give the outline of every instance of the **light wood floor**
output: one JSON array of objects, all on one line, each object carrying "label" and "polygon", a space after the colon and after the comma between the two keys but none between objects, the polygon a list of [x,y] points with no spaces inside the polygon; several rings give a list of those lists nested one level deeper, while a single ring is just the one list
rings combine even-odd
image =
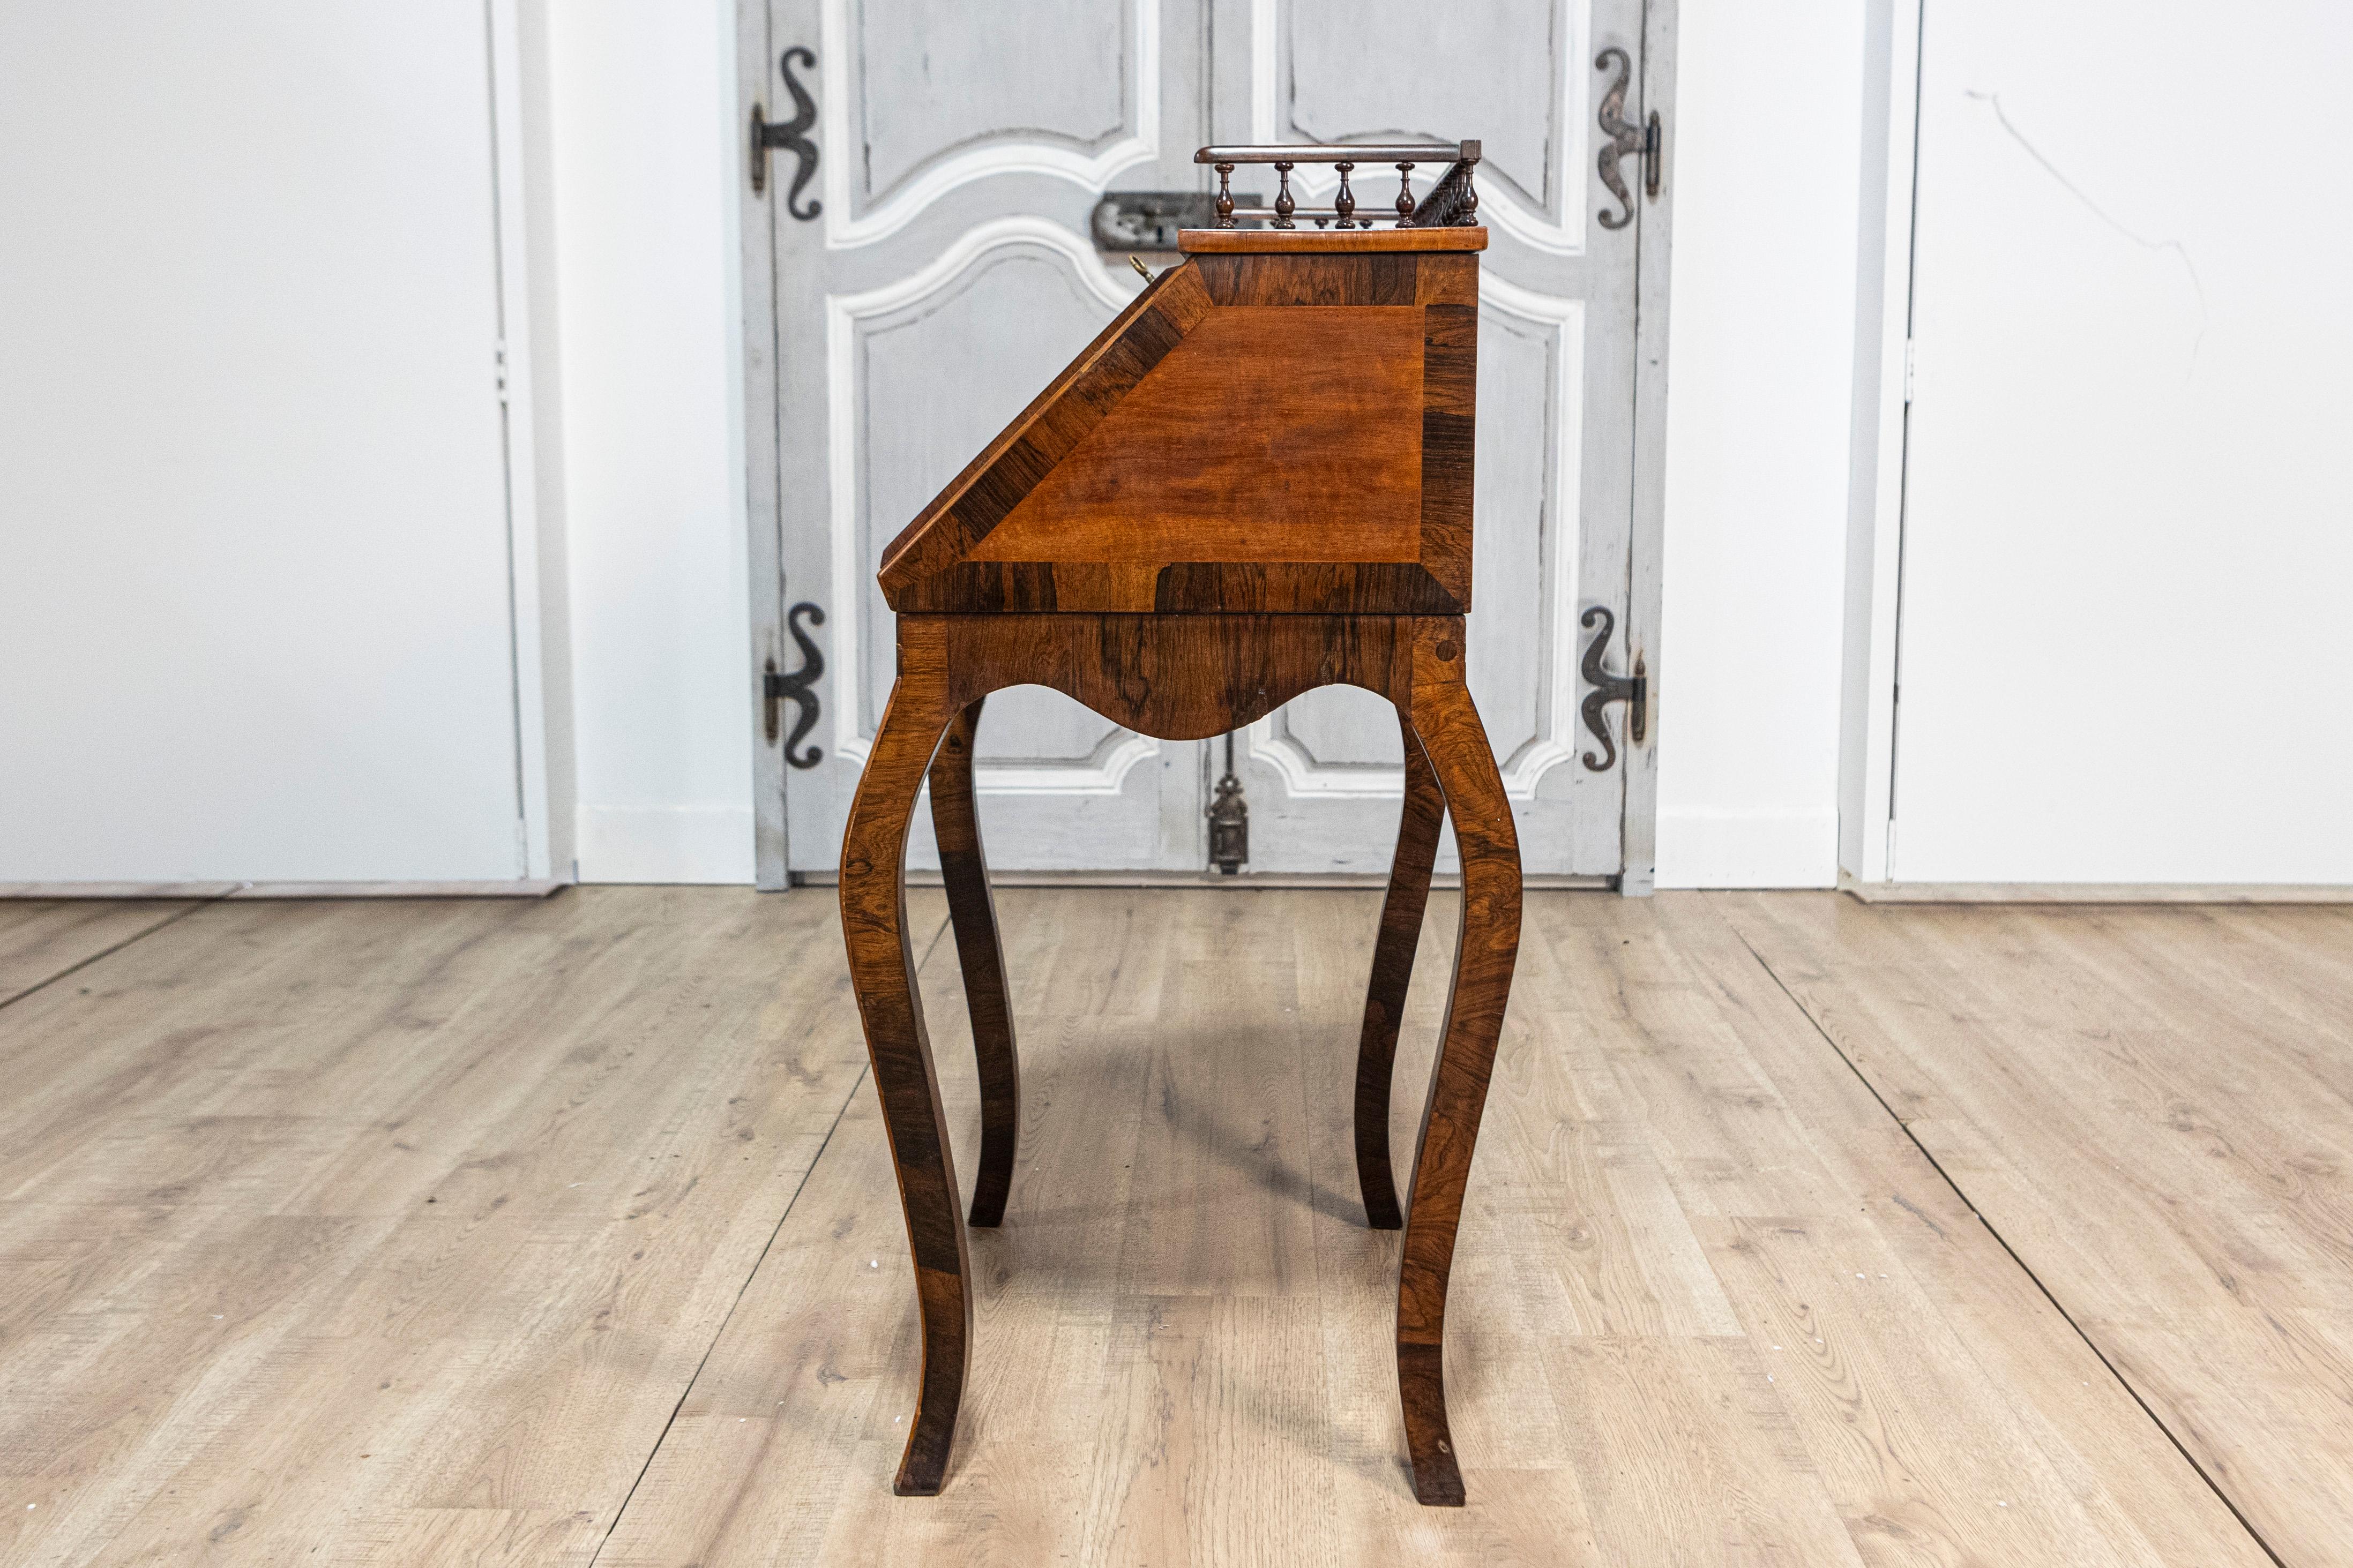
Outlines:
[{"label": "light wood floor", "polygon": [[[888,1494],[917,1370],[907,1251],[828,892],[595,889],[516,902],[0,904],[0,1563],[422,1564],[1359,1563],[2311,1565],[2353,1563],[2353,911],[1868,908],[1833,895],[1535,895],[1465,1219],[1450,1320],[1449,1388],[1472,1506],[1428,1511],[1410,1501],[1388,1345],[1398,1237],[1361,1228],[1346,1092],[1377,898],[1330,891],[1012,890],[999,895],[1025,1058],[1023,1148],[1006,1227],[973,1237],[980,1309],[976,1368],[946,1494],[902,1501]],[[919,890],[911,900],[953,1127],[971,1148],[978,1107],[943,902]],[[1398,1081],[1422,1082],[1451,936],[1447,899],[1435,899]],[[1402,1161],[1417,1109],[1401,1091],[1393,1134]]]}]

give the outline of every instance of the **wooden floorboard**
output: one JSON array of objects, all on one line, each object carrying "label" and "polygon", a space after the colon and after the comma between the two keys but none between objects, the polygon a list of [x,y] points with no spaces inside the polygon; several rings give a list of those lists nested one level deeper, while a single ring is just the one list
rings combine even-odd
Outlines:
[{"label": "wooden floorboard", "polygon": [[[2353,1301],[2343,1247],[2348,917],[2327,910],[1996,912],[1873,909],[1830,897],[1535,893],[1465,1216],[1448,1332],[1449,1391],[1472,1506],[1426,1510],[1411,1501],[1389,1342],[1398,1237],[1363,1228],[1348,1124],[1352,1054],[1378,896],[1359,891],[1060,889],[999,894],[1024,1066],[1021,1156],[1005,1227],[973,1235],[978,1345],[954,1466],[939,1499],[891,1497],[919,1352],[904,1234],[828,889],[588,889],[518,901],[206,904],[0,1010],[0,1562],[427,1564],[1368,1563],[2260,1565],[2266,1556],[2222,1498],[2303,1510],[2273,1538],[2299,1566],[2353,1560],[2337,1500],[2351,1420],[2329,1394]],[[946,1104],[968,1191],[979,1101],[942,900],[910,895]],[[1438,894],[1419,962],[1391,1133],[1405,1169],[1451,957],[1453,896]],[[2250,1362],[2236,1342],[2262,1321],[2277,1343]]]},{"label": "wooden floorboard", "polygon": [[[864,1069],[830,899],[712,889],[581,889],[542,903],[213,904],[0,1012],[0,1560],[13,1565],[152,1563],[584,1563],[592,1560]],[[926,942],[944,925],[944,905],[926,895],[916,907]]]},{"label": "wooden floorboard", "polygon": [[1764,961],[2283,1562],[2313,1566],[2353,1562],[2353,911],[2326,909],[1862,909],[1834,898],[1745,897],[1725,900],[1730,918]]},{"label": "wooden floorboard", "polygon": [[[597,1562],[602,1564],[1021,1563],[2261,1563],[2253,1542],[1702,899],[1536,895],[1465,1222],[1449,1331],[1449,1384],[1472,1506],[1435,1511],[1411,1501],[1389,1345],[1398,1237],[1363,1229],[1346,1127],[1350,1056],[1377,900],[1365,894],[1063,890],[1001,895],[1027,1079],[1022,1156],[1004,1229],[973,1237],[980,1307],[976,1362],[947,1490],[934,1500],[889,1494],[916,1376],[913,1297],[879,1116],[858,1094]],[[962,1148],[977,1137],[973,1069],[944,943],[925,973],[950,1121]],[[1423,1083],[1450,949],[1451,898],[1440,898],[1422,954],[1399,1083]],[[1406,1093],[1391,1131],[1402,1153],[1419,1108]]]},{"label": "wooden floorboard", "polygon": [[92,901],[72,900],[0,900],[0,1006],[97,957],[171,923],[196,907],[201,900],[175,900]]}]

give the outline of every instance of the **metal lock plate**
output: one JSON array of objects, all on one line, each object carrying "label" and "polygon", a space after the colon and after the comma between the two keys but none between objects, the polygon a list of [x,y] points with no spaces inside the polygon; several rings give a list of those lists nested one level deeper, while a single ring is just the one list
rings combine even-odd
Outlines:
[{"label": "metal lock plate", "polygon": [[[1144,191],[1106,193],[1094,206],[1091,219],[1091,232],[1096,247],[1108,252],[1175,252],[1178,247],[1178,232],[1184,228],[1208,228],[1218,223],[1213,195],[1206,191]],[[1262,205],[1261,195],[1236,194],[1239,206]]]}]

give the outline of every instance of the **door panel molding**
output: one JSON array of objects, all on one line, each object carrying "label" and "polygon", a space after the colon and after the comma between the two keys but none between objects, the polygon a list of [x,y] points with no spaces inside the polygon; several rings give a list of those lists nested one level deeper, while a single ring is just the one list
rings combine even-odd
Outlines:
[{"label": "door panel molding", "polygon": [[1046,140],[1033,132],[991,135],[920,164],[913,174],[895,181],[862,211],[853,184],[851,149],[863,145],[851,115],[853,95],[863,108],[863,83],[853,80],[851,0],[826,0],[820,59],[826,143],[820,160],[826,208],[823,217],[828,247],[840,250],[871,244],[898,232],[943,198],[961,187],[1002,175],[1033,175],[1065,180],[1091,193],[1105,189],[1118,173],[1157,158],[1161,134],[1160,0],[1128,0],[1129,68],[1133,74],[1133,125],[1126,134],[1097,152],[1087,152],[1087,139]]},{"label": "door panel molding", "polygon": [[[1578,593],[1577,533],[1581,480],[1585,300],[1541,294],[1512,284],[1491,271],[1481,279],[1481,310],[1517,320],[1546,332],[1551,383],[1544,413],[1548,481],[1545,489],[1542,545],[1546,557],[1535,617],[1547,640],[1535,715],[1536,733],[1499,763],[1508,796],[1515,800],[1535,800],[1546,774],[1577,755],[1579,647],[1573,629]],[[1288,727],[1286,708],[1248,728],[1249,755],[1276,771],[1291,795],[1395,800],[1402,797],[1402,767],[1322,761]],[[1500,714],[1490,722],[1500,731],[1515,721]]]},{"label": "door panel molding", "polygon": [[1892,881],[1896,637],[1905,485],[1905,446],[1910,398],[1906,372],[1909,346],[1921,15],[1916,5],[1866,9],[1864,163],[1858,226],[1858,289],[1841,670],[1839,863],[1841,879],[1866,885]]},{"label": "door panel molding", "polygon": [[[1461,50],[1372,54],[1379,16],[1294,0],[1221,0],[1214,14],[1197,0],[1127,0],[1102,9],[1062,53],[1104,76],[1115,53],[1133,89],[1078,84],[1027,118],[1005,114],[986,50],[860,63],[858,0],[738,0],[742,111],[776,91],[777,51],[805,45],[818,51],[821,220],[797,223],[773,199],[744,205],[754,626],[751,713],[783,604],[827,595],[826,766],[787,777],[774,748],[758,742],[760,882],[768,887],[828,866],[889,674],[887,613],[870,588],[870,550],[965,429],[939,425],[940,388],[969,382],[993,406],[1032,373],[1012,323],[1036,321],[1041,342],[1127,303],[1130,279],[1103,267],[1083,232],[1083,196],[1113,182],[1191,188],[1191,147],[1250,129],[1261,141],[1298,140],[1291,118],[1371,136],[1375,120],[1412,115],[1409,71],[1437,78],[1430,133],[1480,134],[1490,145],[1482,217],[1496,233],[1482,289],[1497,403],[1490,505],[1512,547],[1488,554],[1478,592],[1494,626],[1492,700],[1506,784],[1532,864],[1622,878],[1626,891],[1647,889],[1654,790],[1648,746],[1607,775],[1577,766],[1578,613],[1589,600],[1619,608],[1657,684],[1656,601],[1668,185],[1631,235],[1588,234],[1599,196],[1592,163],[1593,52],[1606,43],[1635,52],[1649,108],[1672,109],[1673,0],[1525,0],[1512,34],[1527,47],[1505,75]],[[1209,760],[1201,745],[1168,746],[1056,711],[994,713],[976,779],[1008,868],[1149,876],[1202,865]],[[1386,863],[1400,773],[1364,714],[1278,715],[1240,737],[1252,799],[1255,871],[1377,869]],[[901,96],[929,72],[968,100],[925,114],[868,171],[859,167],[861,78]],[[891,33],[877,12],[869,47],[909,50],[958,37],[963,19],[943,7],[940,29]],[[1301,89],[1287,82],[1293,33],[1303,47]],[[929,829],[919,823],[909,853],[924,862]]]},{"label": "door panel molding", "polygon": [[[1557,0],[1553,10],[1551,68],[1554,79],[1543,171],[1533,192],[1526,179],[1511,172],[1512,148],[1488,142],[1480,171],[1480,220],[1541,252],[1559,257],[1586,254],[1586,216],[1577,206],[1586,187],[1583,173],[1589,160],[1590,63],[1586,58],[1592,35],[1589,0]],[[1295,92],[1295,74],[1285,68],[1285,0],[1250,0],[1252,141],[1261,143],[1342,141],[1370,136],[1408,140],[1462,132],[1441,126],[1299,126],[1282,95],[1287,87]],[[1303,204],[1325,202],[1337,186],[1337,174],[1328,169],[1303,166],[1293,173],[1292,183]],[[1354,175],[1360,201],[1388,199],[1368,170]]]},{"label": "door panel molding", "polygon": [[[1113,315],[1133,297],[1085,241],[1051,219],[1017,214],[990,220],[964,232],[926,266],[874,289],[825,295],[828,391],[828,517],[831,543],[834,663],[832,667],[833,754],[846,764],[862,765],[871,746],[863,710],[868,670],[864,669],[872,572],[860,535],[866,500],[859,429],[843,413],[858,405],[860,388],[859,355],[862,323],[889,317],[945,293],[994,256],[1008,251],[1041,252],[1064,264],[1085,292]],[[1158,752],[1159,743],[1116,729],[1084,761],[980,764],[977,781],[991,791],[1039,794],[1120,794],[1130,769]]]}]

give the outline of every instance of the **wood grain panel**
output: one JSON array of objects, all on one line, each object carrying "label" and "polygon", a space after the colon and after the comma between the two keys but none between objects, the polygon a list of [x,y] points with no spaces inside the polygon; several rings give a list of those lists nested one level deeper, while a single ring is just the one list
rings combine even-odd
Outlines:
[{"label": "wood grain panel", "polygon": [[885,552],[879,579],[887,605],[898,613],[1458,614],[1468,605],[1472,426],[1475,411],[1477,257],[1434,228],[1386,238],[1362,231],[1330,236],[1334,243],[1202,255],[1164,273],[912,522]]},{"label": "wood grain panel", "polygon": [[[881,557],[879,575],[887,597],[927,574],[962,558],[1047,471],[1206,316],[1210,305],[1196,274],[1181,266],[1157,277],[1081,354],[893,540]],[[990,478],[1001,463],[1006,474]]]},{"label": "wood grain panel", "polygon": [[1332,311],[1241,306],[1216,310],[1045,474],[970,552],[975,560],[1079,562],[1406,562],[1419,558],[1423,312],[1413,306],[1409,258],[1400,304]]},{"label": "wood grain panel", "polygon": [[[1219,306],[1353,307],[1409,306],[1419,302],[1418,279],[1421,257],[1413,253],[1393,252],[1381,254],[1211,255],[1193,262],[1212,300]],[[1475,268],[1475,258],[1460,258]]]},{"label": "wood grain panel", "polygon": [[1305,689],[1345,681],[1402,700],[1410,688],[1412,621],[1395,617],[1282,616],[1091,616],[1011,617],[908,616],[899,621],[906,658],[941,661],[947,672],[947,700],[960,707],[1007,685],[1033,682],[1060,690],[1116,723],[1165,740],[1200,739],[1250,721]]}]

